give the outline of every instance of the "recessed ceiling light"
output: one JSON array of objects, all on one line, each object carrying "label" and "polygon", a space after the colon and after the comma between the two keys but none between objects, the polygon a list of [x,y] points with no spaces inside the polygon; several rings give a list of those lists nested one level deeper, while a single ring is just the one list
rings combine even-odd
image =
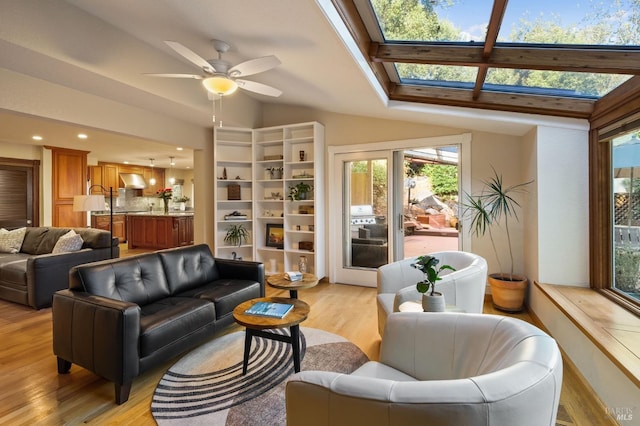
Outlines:
[{"label": "recessed ceiling light", "polygon": [[181,151],[184,149],[181,147],[177,147],[176,150]]},{"label": "recessed ceiling light", "polygon": [[88,137],[87,135],[83,133],[80,133],[76,136],[80,139],[87,139]]},{"label": "recessed ceiling light", "polygon": [[129,164],[129,161],[125,161],[122,163],[126,164]]},{"label": "recessed ceiling light", "polygon": [[33,138],[31,139],[39,141],[43,140],[43,137],[39,135],[35,135],[31,137]]}]

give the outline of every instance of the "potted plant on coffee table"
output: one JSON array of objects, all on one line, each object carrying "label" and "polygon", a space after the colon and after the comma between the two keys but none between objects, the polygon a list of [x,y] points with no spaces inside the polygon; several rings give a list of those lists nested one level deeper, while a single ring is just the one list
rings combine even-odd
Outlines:
[{"label": "potted plant on coffee table", "polygon": [[[523,308],[524,298],[528,282],[525,276],[514,273],[514,261],[510,227],[513,221],[518,221],[517,211],[521,206],[514,196],[525,192],[525,187],[534,181],[526,182],[507,187],[504,184],[502,176],[493,169],[494,175],[488,180],[483,182],[485,186],[477,196],[466,194],[466,201],[463,205],[465,214],[470,215],[472,235],[480,236],[489,236],[500,272],[489,275],[489,282],[491,289],[493,304],[497,309],[508,312],[520,312]],[[506,253],[500,253],[496,245],[496,239],[500,235],[506,239],[507,247]],[[498,228],[498,236],[492,232],[494,226]],[[508,259],[508,268],[502,268]]]},{"label": "potted plant on coffee table", "polygon": [[243,224],[232,224],[227,230],[227,232],[223,241],[233,246],[240,246],[243,242],[247,242],[249,238],[249,234],[248,229],[244,228]]},{"label": "potted plant on coffee table", "polygon": [[[422,294],[422,303],[424,312],[445,312],[445,303],[444,296],[440,293],[435,291],[435,286],[436,282],[442,279],[439,275],[441,271],[446,270],[456,271],[451,265],[443,265],[436,269],[439,259],[428,255],[422,255],[417,258],[415,263],[411,264],[411,266],[423,272],[425,279],[416,283],[416,287],[417,291]],[[429,294],[426,293],[431,290]]]}]

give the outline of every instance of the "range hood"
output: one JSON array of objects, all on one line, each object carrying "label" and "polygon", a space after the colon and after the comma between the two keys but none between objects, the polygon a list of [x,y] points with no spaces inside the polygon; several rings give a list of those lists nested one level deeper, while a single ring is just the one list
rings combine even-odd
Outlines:
[{"label": "range hood", "polygon": [[147,185],[142,175],[133,173],[120,173],[120,177],[124,184],[124,187],[130,189],[143,189],[147,187]]}]

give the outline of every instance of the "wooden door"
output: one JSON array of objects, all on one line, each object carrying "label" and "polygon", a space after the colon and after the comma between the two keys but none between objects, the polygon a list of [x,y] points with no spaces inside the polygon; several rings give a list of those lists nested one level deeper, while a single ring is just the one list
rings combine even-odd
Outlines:
[{"label": "wooden door", "polygon": [[14,228],[26,226],[39,226],[39,174],[40,160],[26,160],[6,158],[0,158],[0,204],[0,228]]},{"label": "wooden door", "polygon": [[82,151],[52,147],[46,147],[52,150],[52,225],[58,227],[82,227],[86,226],[86,212],[73,212],[73,197],[76,195],[82,195],[86,194],[87,176],[87,151]]}]

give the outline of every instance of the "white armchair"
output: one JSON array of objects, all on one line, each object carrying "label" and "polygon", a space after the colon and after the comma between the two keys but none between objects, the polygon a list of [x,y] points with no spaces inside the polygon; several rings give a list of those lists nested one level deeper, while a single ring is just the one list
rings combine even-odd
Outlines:
[{"label": "white armchair", "polygon": [[390,315],[381,346],[379,362],[370,361],[351,374],[316,371],[305,371],[292,375],[286,386],[287,426],[396,425],[445,425],[538,426],[555,424],[562,383],[562,357],[555,340],[533,325],[515,318],[492,315],[453,313],[427,313],[401,312]]},{"label": "white armchair", "polygon": [[[485,259],[473,253],[458,251],[442,251],[428,254],[440,260],[439,266],[447,264],[453,267],[456,271],[443,270],[441,274],[442,280],[437,282],[436,291],[443,293],[447,305],[453,305],[467,313],[482,313],[483,309],[487,275],[487,263]],[[421,297],[416,288],[416,283],[424,279],[423,273],[410,265],[416,262],[417,257],[413,257],[378,267],[377,278],[377,289],[378,329],[382,337],[388,315],[398,311],[398,307],[404,302],[412,300],[420,301]]]}]

